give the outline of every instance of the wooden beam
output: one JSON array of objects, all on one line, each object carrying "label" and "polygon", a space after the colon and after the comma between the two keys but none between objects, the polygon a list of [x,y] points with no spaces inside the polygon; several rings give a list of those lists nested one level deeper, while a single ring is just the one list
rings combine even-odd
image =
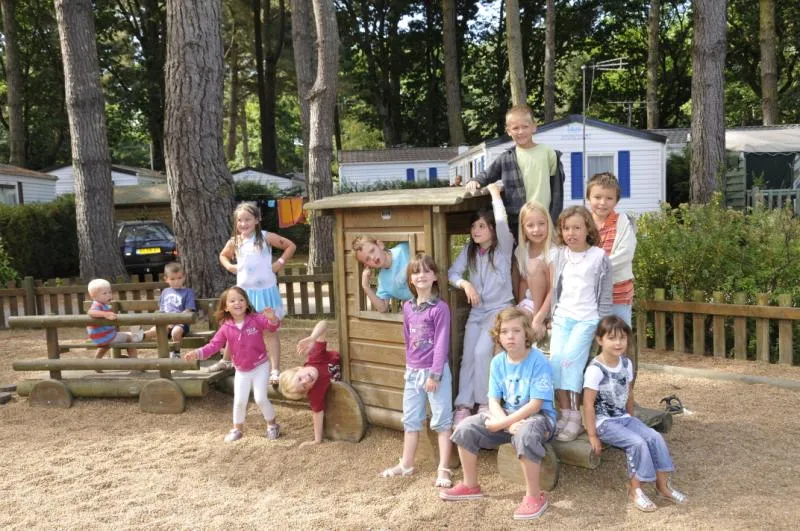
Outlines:
[{"label": "wooden beam", "polygon": [[199,362],[167,358],[130,358],[106,359],[84,358],[72,358],[68,359],[29,359],[17,360],[12,363],[12,368],[17,371],[35,371],[90,370],[199,370]]},{"label": "wooden beam", "polygon": [[195,324],[198,316],[194,313],[141,313],[139,314],[118,314],[114,321],[103,319],[93,319],[85,315],[58,315],[36,316],[15,316],[9,318],[9,328],[25,328],[34,329],[72,327],[100,326],[112,324],[118,326],[147,325]]},{"label": "wooden beam", "polygon": [[724,304],[693,302],[667,301],[644,301],[640,303],[645,310],[652,311],[694,313],[735,317],[739,316],[768,319],[800,320],[800,308],[792,308],[763,305],[758,306],[754,305]]}]

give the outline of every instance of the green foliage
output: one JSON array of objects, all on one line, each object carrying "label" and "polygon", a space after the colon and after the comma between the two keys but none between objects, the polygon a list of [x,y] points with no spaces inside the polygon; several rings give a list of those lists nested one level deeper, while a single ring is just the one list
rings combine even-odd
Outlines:
[{"label": "green foliage", "polygon": [[673,154],[667,160],[667,167],[666,171],[667,183],[667,202],[673,207],[677,207],[683,203],[688,203],[690,199],[690,180],[691,158],[691,151],[688,144],[682,154]]},{"label": "green foliage", "polygon": [[450,185],[447,180],[438,180],[433,182],[429,181],[407,181],[393,180],[391,181],[381,181],[369,184],[349,183],[341,184],[339,188],[339,193],[362,192],[389,190],[410,189],[431,188],[446,187]]},{"label": "green foliage", "polygon": [[708,295],[715,291],[748,293],[751,297],[758,293],[780,294],[787,293],[800,298],[800,287],[797,280],[800,276],[800,221],[789,209],[775,210],[756,209],[746,215],[742,212],[724,208],[721,203],[721,197],[718,193],[709,205],[681,205],[674,209],[666,206],[659,212],[642,215],[637,222],[637,237],[638,243],[633,265],[636,279],[637,299],[644,300],[651,297],[653,288],[666,288],[671,297],[682,294],[686,299],[693,290],[702,290]]},{"label": "green foliage", "polygon": [[11,265],[11,260],[5,248],[2,238],[0,238],[0,286],[5,286],[10,280],[16,280],[19,276],[15,269]]},{"label": "green foliage", "polygon": [[69,195],[60,197],[55,201],[48,203],[8,206],[0,205],[0,231],[3,235],[11,267],[18,272],[20,277],[31,276],[41,279],[47,279],[55,277],[70,277],[79,275],[79,263],[74,196]]},{"label": "green foliage", "polygon": [[254,201],[259,204],[262,215],[262,229],[279,234],[296,244],[300,253],[307,253],[310,234],[310,224],[306,223],[300,223],[288,228],[283,229],[279,228],[277,208],[268,206],[268,200],[304,195],[305,191],[298,187],[282,190],[274,186],[269,186],[254,182],[236,182],[234,192],[236,201]]}]

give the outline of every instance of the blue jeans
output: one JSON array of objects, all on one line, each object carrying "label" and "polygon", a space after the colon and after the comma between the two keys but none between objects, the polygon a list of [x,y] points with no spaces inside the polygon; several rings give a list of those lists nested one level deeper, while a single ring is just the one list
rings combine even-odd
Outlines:
[{"label": "blue jeans", "polygon": [[644,482],[652,482],[656,480],[656,472],[674,472],[674,466],[666,444],[661,434],[646,425],[635,417],[622,417],[609,419],[603,422],[597,429],[598,436],[602,442],[621,449],[625,451],[629,479],[635,475],[638,480]]},{"label": "blue jeans", "polygon": [[431,407],[431,431],[442,432],[452,428],[452,379],[449,367],[445,364],[443,370],[441,380],[435,392],[426,392],[424,386],[431,369],[420,369],[406,368],[404,376],[403,409],[402,421],[406,432],[418,432],[422,430],[422,425],[426,418],[426,397]]},{"label": "blue jeans", "polygon": [[553,387],[557,390],[566,390],[580,393],[583,388],[583,375],[593,341],[595,331],[599,320],[593,319],[581,321],[561,316],[555,316],[553,320],[550,345],[551,354],[550,361],[553,379]]},{"label": "blue jeans", "polygon": [[629,327],[632,327],[632,304],[612,304],[612,314],[622,319],[627,323]]}]

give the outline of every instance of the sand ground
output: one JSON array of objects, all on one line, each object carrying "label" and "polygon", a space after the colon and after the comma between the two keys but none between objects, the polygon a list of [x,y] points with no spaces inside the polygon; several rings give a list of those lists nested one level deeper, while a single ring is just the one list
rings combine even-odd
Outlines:
[{"label": "sand ground", "polygon": [[[440,501],[432,484],[436,465],[420,462],[414,476],[392,480],[378,478],[379,471],[394,463],[401,452],[402,434],[373,426],[360,444],[328,442],[311,449],[298,449],[299,443],[312,437],[310,411],[295,407],[276,406],[284,436],[272,443],[263,437],[265,423],[251,403],[243,440],[225,445],[221,439],[230,427],[232,397],[214,390],[203,399],[189,399],[186,412],[180,415],[154,415],[141,413],[134,399],[77,399],[71,410],[32,409],[24,397],[0,406],[0,529],[122,529],[409,528],[500,529],[532,525],[512,521],[511,514],[524,493],[519,486],[508,484],[498,476],[492,451],[480,454],[480,480],[487,499],[456,503]],[[591,470],[563,466],[558,486],[550,495],[551,507],[537,524],[548,528],[697,529],[795,528],[800,520],[798,450],[800,446],[800,393],[767,386],[641,372],[636,389],[639,403],[653,408],[666,395],[677,394],[692,413],[678,416],[666,437],[677,468],[674,482],[690,496],[690,504],[683,508],[661,504],[658,511],[647,515],[627,507],[623,453],[613,450],[605,452],[599,469]],[[42,331],[0,331],[0,383],[14,383],[21,375],[11,370],[11,360],[43,356],[46,348]],[[692,366],[799,379],[800,368],[785,368],[703,358],[690,360]],[[304,331],[288,329],[282,332],[283,368],[298,362],[292,348]],[[655,354],[642,359],[662,363],[670,359]]]}]

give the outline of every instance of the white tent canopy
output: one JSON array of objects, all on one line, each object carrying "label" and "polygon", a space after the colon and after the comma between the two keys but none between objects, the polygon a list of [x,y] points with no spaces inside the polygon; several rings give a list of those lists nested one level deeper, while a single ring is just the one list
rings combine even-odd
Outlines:
[{"label": "white tent canopy", "polygon": [[752,130],[740,129],[726,130],[726,149],[730,151],[741,152],[773,153],[780,152],[800,152],[800,127],[785,129],[770,129],[760,128]]}]

